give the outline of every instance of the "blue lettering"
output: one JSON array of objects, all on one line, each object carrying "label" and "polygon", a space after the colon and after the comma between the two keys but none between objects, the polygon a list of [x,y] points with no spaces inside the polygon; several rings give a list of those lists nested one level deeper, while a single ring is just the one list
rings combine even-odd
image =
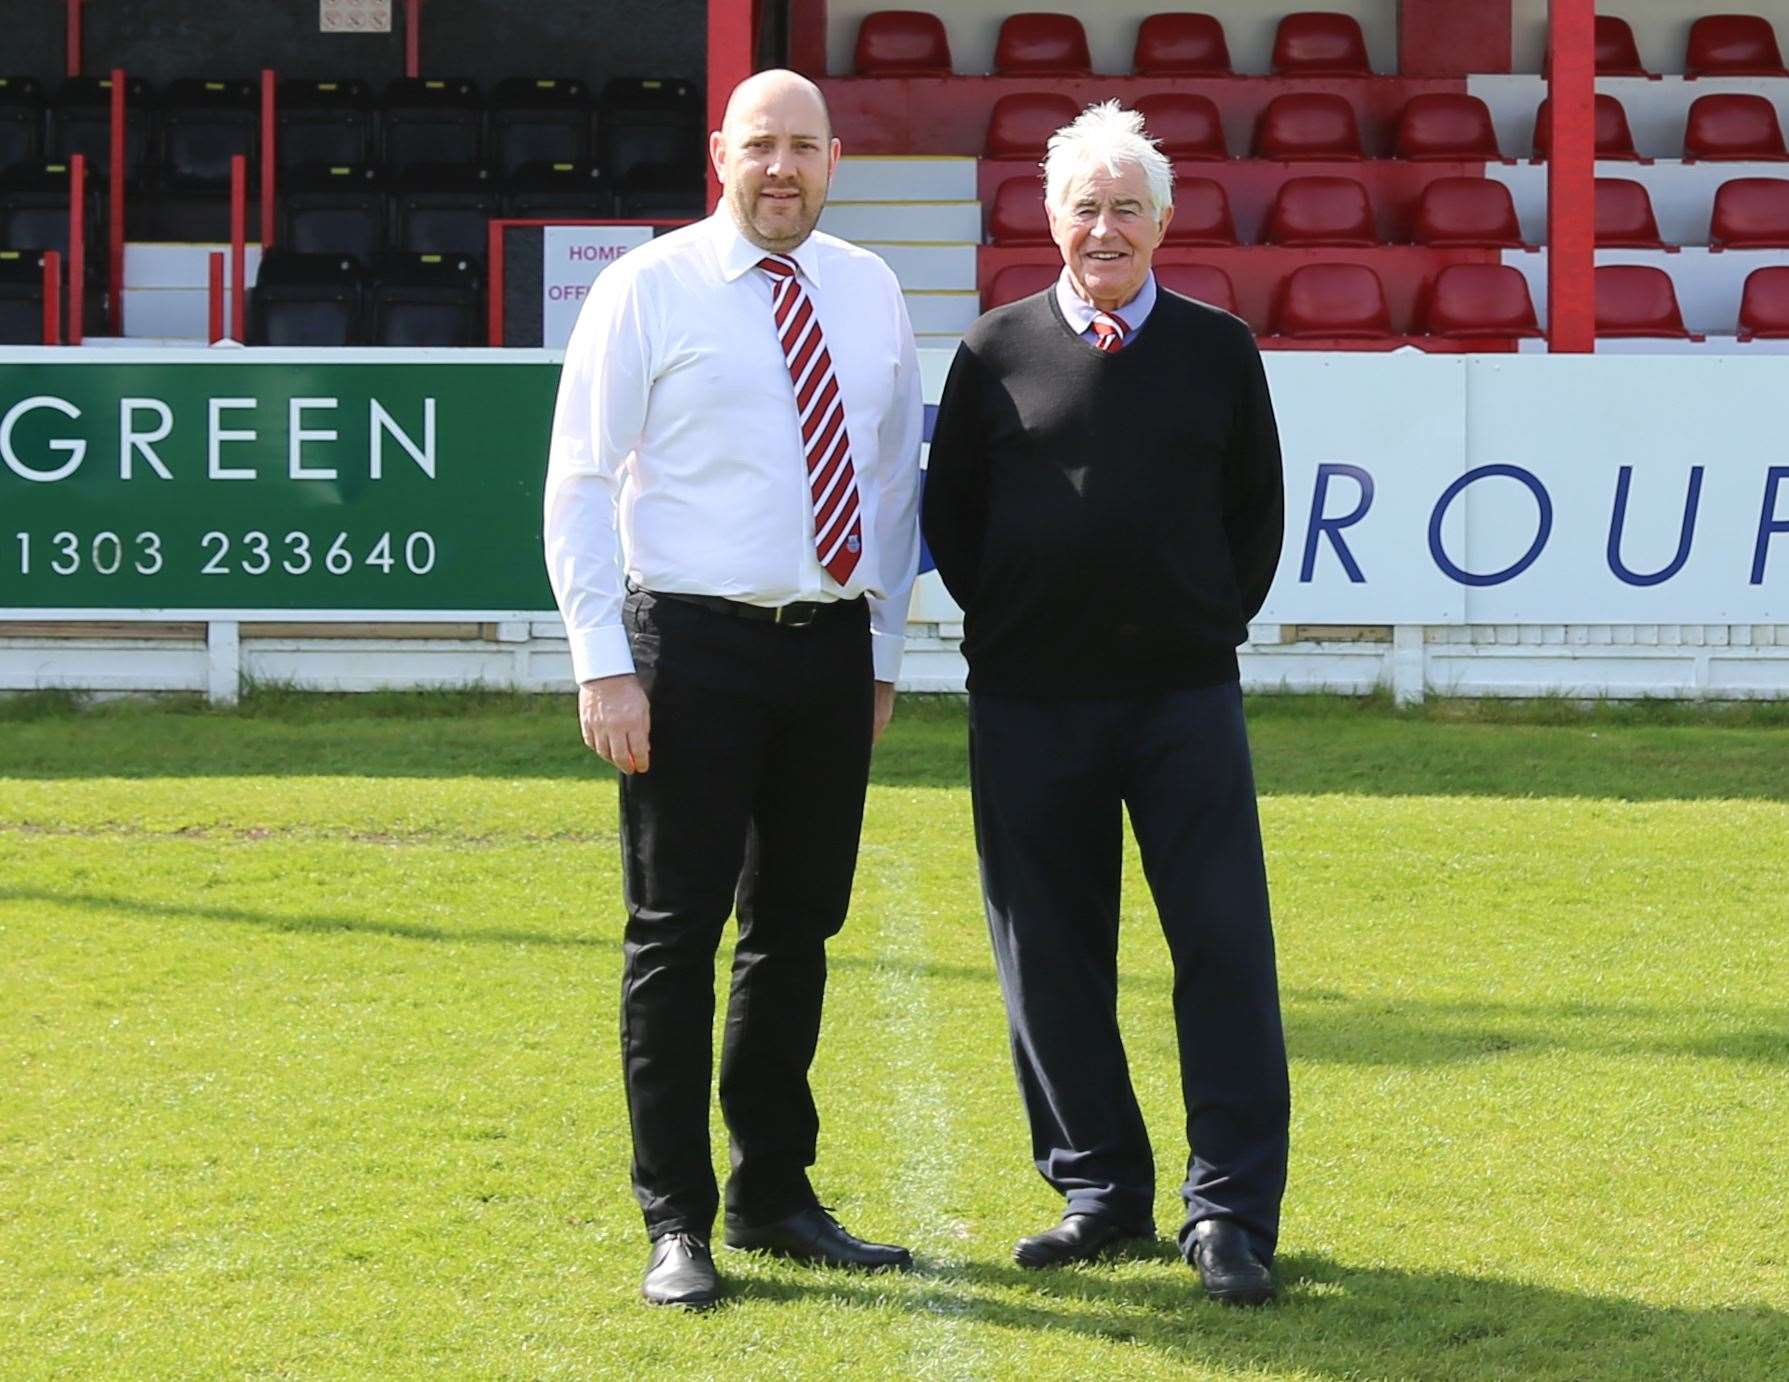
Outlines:
[{"label": "blue lettering", "polygon": [[[1326,535],[1351,583],[1364,583],[1365,579],[1342,534],[1342,530],[1359,522],[1369,510],[1374,496],[1374,483],[1370,473],[1361,467],[1339,463],[1321,463],[1318,468],[1309,518],[1299,581],[1306,584],[1312,580],[1319,538]],[[1353,511],[1341,517],[1327,517],[1324,512],[1330,479],[1336,476],[1344,476],[1356,482],[1361,492]]]},{"label": "blue lettering", "polygon": [[1624,464],[1620,469],[1607,547],[1607,562],[1613,574],[1624,583],[1639,587],[1651,587],[1667,581],[1682,569],[1690,554],[1705,467],[1697,464],[1691,468],[1685,507],[1677,550],[1669,565],[1651,574],[1637,574],[1624,565],[1620,550],[1634,467]]},{"label": "blue lettering", "polygon": [[[1471,469],[1449,485],[1436,503],[1428,527],[1428,540],[1431,557],[1442,572],[1460,584],[1475,587],[1488,587],[1512,580],[1530,567],[1542,552],[1550,536],[1553,520],[1553,506],[1549,495],[1539,478],[1521,467],[1505,464],[1489,464]],[[1448,506],[1471,484],[1478,480],[1492,477],[1512,478],[1524,484],[1534,496],[1538,509],[1538,530],[1534,541],[1523,556],[1502,571],[1484,574],[1469,573],[1455,564],[1444,551],[1441,540],[1442,526]]]},{"label": "blue lettering", "polygon": [[1750,579],[1751,585],[1763,585],[1764,576],[1770,538],[1775,534],[1789,532],[1789,520],[1776,517],[1778,488],[1789,476],[1789,467],[1769,467],[1755,547]]}]

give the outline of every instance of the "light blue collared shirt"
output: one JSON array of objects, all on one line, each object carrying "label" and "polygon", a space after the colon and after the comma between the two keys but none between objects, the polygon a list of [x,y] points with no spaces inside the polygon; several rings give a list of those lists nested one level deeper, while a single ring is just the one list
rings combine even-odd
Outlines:
[{"label": "light blue collared shirt", "polygon": [[[1091,327],[1098,310],[1077,293],[1065,267],[1056,284],[1056,297],[1064,318],[1083,340],[1093,343],[1098,341]],[[1118,308],[1115,314],[1124,322],[1127,340],[1140,330],[1156,303],[1157,289],[1152,270],[1133,298]]]}]

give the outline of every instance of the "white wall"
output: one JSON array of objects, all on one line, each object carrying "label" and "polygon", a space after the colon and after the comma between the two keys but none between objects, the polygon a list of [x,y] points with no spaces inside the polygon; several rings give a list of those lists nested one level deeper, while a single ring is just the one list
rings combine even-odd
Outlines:
[{"label": "white wall", "polygon": [[1396,0],[1219,0],[1178,7],[1160,0],[1038,0],[1034,3],[1017,3],[1013,0],[965,0],[948,4],[925,0],[829,0],[828,55],[831,75],[851,75],[858,26],[865,13],[896,8],[928,11],[942,17],[949,39],[955,71],[966,74],[990,72],[1000,21],[1008,14],[1025,11],[1068,13],[1079,17],[1087,31],[1095,72],[1106,74],[1130,73],[1138,25],[1148,15],[1182,8],[1215,15],[1224,25],[1233,64],[1239,73],[1267,73],[1277,22],[1287,14],[1318,9],[1353,14],[1361,23],[1375,71],[1395,74],[1397,61]]}]

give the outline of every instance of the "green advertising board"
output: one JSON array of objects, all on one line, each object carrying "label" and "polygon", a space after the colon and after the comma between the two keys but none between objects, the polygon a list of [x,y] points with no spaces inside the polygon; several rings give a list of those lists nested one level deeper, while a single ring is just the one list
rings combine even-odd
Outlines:
[{"label": "green advertising board", "polygon": [[257,351],[224,358],[202,352],[108,352],[52,363],[41,350],[0,356],[0,618],[193,615],[229,618],[260,612],[326,618],[375,613],[414,618],[495,617],[553,609],[540,546],[541,497],[558,364],[536,352],[432,353],[427,361],[388,352]]}]

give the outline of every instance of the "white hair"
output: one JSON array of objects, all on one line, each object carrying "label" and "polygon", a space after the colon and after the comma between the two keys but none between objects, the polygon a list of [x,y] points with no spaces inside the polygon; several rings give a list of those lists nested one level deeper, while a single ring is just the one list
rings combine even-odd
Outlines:
[{"label": "white hair", "polygon": [[1115,177],[1121,174],[1121,165],[1137,165],[1145,175],[1156,221],[1173,205],[1174,174],[1170,160],[1160,151],[1157,141],[1146,134],[1141,113],[1121,107],[1116,99],[1088,106],[1073,122],[1052,134],[1043,165],[1046,203],[1060,212],[1068,184],[1078,175],[1099,167]]}]

